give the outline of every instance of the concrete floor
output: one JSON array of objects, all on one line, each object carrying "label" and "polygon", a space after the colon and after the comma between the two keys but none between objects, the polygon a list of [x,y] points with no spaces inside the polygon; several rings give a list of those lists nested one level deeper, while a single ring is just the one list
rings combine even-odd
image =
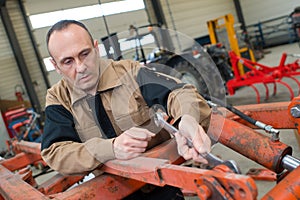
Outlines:
[{"label": "concrete floor", "polygon": [[[212,153],[220,157],[224,160],[235,160],[238,164],[243,174],[245,174],[249,169],[254,168],[262,168],[264,167],[235,152],[228,148],[220,144],[215,144],[212,149]],[[270,66],[274,66],[278,65],[282,53],[284,52],[298,54],[296,53],[300,53],[300,49],[297,43],[275,47],[271,49],[267,49],[266,51],[271,51],[262,59],[258,61],[261,63]],[[234,96],[227,96],[227,102],[233,105],[237,105],[256,104],[256,98],[255,94],[252,89],[248,87],[245,87],[238,90]],[[296,136],[293,130],[281,130],[280,137],[281,141],[293,147],[293,156],[300,158],[299,141]],[[285,101],[290,101],[288,90],[278,85],[278,91],[276,96],[270,96],[270,98],[267,102],[263,100],[265,96],[264,89],[261,85],[257,85],[257,87],[261,92],[261,103],[267,103]],[[258,199],[265,195],[276,183],[268,181],[256,181],[258,189]],[[290,80],[287,80],[293,87],[296,96],[298,95],[296,90],[298,90],[298,86]],[[42,177],[37,179],[38,183],[44,179],[48,179],[49,176],[52,177],[54,172]],[[193,200],[199,197],[186,197],[186,199]],[[272,92],[271,88],[269,92]]]}]

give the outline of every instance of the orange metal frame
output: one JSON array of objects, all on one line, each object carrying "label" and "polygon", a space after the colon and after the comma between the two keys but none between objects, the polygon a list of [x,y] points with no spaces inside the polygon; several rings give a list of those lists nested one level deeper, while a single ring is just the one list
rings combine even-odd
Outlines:
[{"label": "orange metal frame", "polygon": [[[101,168],[105,173],[75,187],[69,188],[75,183],[82,180],[85,176],[65,176],[58,174],[38,186],[28,169],[19,170],[31,164],[42,161],[40,154],[40,144],[21,141],[12,142],[16,156],[0,162],[0,199],[24,199],[24,196],[28,196],[32,199],[98,199],[102,198],[109,199],[122,199],[148,183],[158,186],[171,185],[194,193],[201,199],[256,199],[258,194],[254,176],[233,173],[226,165],[220,165],[212,169],[203,169],[179,165],[185,161],[178,155],[175,140],[172,139],[146,152],[143,156],[128,160],[112,160],[104,164]],[[225,116],[213,111],[210,129],[207,133],[219,142],[250,159],[260,164],[269,170],[276,174],[285,172],[281,164],[283,157],[292,154],[292,148],[279,141],[273,141],[267,136],[256,131],[246,122],[229,112]],[[300,103],[300,98],[296,97],[290,102],[250,105],[237,108],[256,119],[271,124],[274,128],[298,129],[299,119],[290,116],[290,109]],[[262,199],[281,199],[285,197],[292,199],[298,199],[300,195],[300,166],[290,172],[286,172],[284,176],[273,189],[266,194]]]}]

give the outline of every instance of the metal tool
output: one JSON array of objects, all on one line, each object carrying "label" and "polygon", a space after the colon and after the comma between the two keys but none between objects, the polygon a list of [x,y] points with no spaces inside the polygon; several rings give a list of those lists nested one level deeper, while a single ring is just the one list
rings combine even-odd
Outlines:
[{"label": "metal tool", "polygon": [[[222,164],[227,166],[236,173],[241,175],[241,171],[237,165],[235,161],[231,160],[224,161],[216,156],[210,153],[204,153],[206,154],[201,154],[200,153],[201,157],[205,158],[208,162],[209,167],[213,168],[214,167],[218,165]],[[157,126],[162,128],[169,132],[171,135],[175,136],[175,134],[180,134],[179,130],[164,120],[164,116],[163,118],[164,113],[160,112],[156,112],[154,116],[155,123]],[[187,144],[189,147],[193,147],[193,144],[191,140],[192,139],[186,138],[187,140]]]}]

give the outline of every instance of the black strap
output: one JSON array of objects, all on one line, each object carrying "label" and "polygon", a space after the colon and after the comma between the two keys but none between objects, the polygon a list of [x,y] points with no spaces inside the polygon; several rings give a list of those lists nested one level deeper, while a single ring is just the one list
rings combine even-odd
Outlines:
[{"label": "black strap", "polygon": [[117,136],[109,118],[104,108],[100,95],[100,93],[97,93],[96,95],[88,99],[88,103],[93,112],[96,116],[97,120],[98,121],[100,126],[107,138],[112,138]]}]

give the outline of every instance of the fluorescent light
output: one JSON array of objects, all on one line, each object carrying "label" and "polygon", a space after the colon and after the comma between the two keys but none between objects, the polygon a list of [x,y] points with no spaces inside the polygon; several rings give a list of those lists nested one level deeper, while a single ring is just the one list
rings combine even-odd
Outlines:
[{"label": "fluorescent light", "polygon": [[98,4],[94,5],[75,8],[62,10],[51,12],[38,14],[29,16],[30,21],[33,29],[35,29],[50,26],[61,20],[66,19],[82,20],[100,17],[104,15],[106,16],[116,14],[138,10],[144,9],[145,7],[143,0],[125,0],[121,1],[113,2],[101,4],[101,6]]}]

